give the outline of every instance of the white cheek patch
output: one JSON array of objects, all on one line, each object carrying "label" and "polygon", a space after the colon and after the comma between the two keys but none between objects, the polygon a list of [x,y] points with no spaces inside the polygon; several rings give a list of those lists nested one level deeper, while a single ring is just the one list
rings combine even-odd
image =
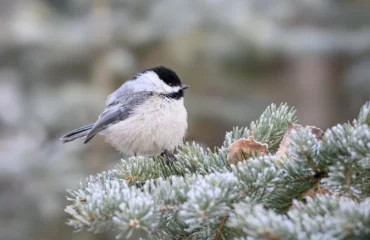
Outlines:
[{"label": "white cheek patch", "polygon": [[163,82],[158,76],[155,72],[149,71],[140,75],[134,80],[135,84],[133,84],[135,91],[151,91],[159,93],[170,93],[175,91],[179,91],[180,87],[172,87]]},{"label": "white cheek patch", "polygon": [[179,86],[175,87],[171,87],[171,91],[173,92],[177,92],[182,88]]}]

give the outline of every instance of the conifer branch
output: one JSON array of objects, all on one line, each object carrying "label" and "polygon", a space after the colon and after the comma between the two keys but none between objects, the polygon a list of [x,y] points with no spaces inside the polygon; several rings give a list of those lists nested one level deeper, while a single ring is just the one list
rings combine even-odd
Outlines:
[{"label": "conifer branch", "polygon": [[[369,113],[369,102],[361,110],[358,120],[353,124],[344,124],[335,126],[327,130],[321,140],[309,128],[298,128],[291,131],[286,137],[288,143],[286,155],[280,156],[274,155],[287,130],[286,122],[296,122],[295,111],[284,104],[277,107],[273,105],[267,108],[260,118],[248,128],[237,128],[226,134],[224,145],[214,150],[205,149],[194,143],[185,143],[176,155],[177,159],[170,168],[162,157],[151,158],[135,157],[124,160],[113,170],[90,177],[83,182],[78,190],[70,190],[68,199],[72,203],[65,208],[71,219],[67,222],[77,230],[86,230],[95,232],[115,231],[118,237],[127,238],[140,236],[146,239],[280,239],[325,239],[368,238],[370,233],[370,128],[367,121]],[[257,157],[251,157],[235,165],[228,163],[227,158],[229,146],[235,141],[251,136],[269,146],[269,154]],[[330,195],[320,196],[325,193]]]}]

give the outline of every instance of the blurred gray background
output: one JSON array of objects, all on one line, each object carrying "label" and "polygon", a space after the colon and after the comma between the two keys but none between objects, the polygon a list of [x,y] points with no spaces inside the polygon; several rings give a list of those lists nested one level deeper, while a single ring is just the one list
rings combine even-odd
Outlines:
[{"label": "blurred gray background", "polygon": [[192,87],[187,91],[185,103],[189,114],[189,133],[187,139],[210,147],[220,145],[226,131],[237,125],[245,126],[257,118],[269,103],[287,102],[297,108],[300,122],[325,128],[337,123],[355,119],[361,105],[370,99],[370,1],[365,0],[185,0],[1,0],[0,5],[0,240],[43,239],[113,239],[113,235],[85,233],[72,234],[72,229],[65,225],[68,216],[64,213],[66,188],[78,188],[79,182],[87,176],[112,168],[121,157],[98,136],[87,145],[78,142],[62,145],[58,140],[61,135],[70,130],[95,121],[103,107],[106,96],[139,70],[158,65],[165,65],[174,69],[183,81]]}]

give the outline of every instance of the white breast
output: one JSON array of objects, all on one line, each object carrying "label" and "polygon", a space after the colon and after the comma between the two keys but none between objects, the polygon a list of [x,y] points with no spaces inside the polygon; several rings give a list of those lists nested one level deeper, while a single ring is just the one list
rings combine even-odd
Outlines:
[{"label": "white breast", "polygon": [[102,133],[108,142],[119,151],[128,154],[133,155],[135,154],[143,156],[156,156],[162,153],[165,149],[171,151],[183,141],[187,130],[187,113],[183,103],[183,99],[177,100],[167,99],[159,96],[155,96],[150,100],[138,107],[130,117],[109,127]]}]

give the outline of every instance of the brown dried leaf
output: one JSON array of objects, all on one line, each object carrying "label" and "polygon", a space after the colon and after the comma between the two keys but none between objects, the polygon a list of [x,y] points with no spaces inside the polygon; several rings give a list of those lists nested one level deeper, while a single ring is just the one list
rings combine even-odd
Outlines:
[{"label": "brown dried leaf", "polygon": [[[293,124],[289,122],[288,123],[287,131],[285,134],[277,152],[276,153],[277,158],[280,159],[287,154],[289,146],[289,140],[291,133],[293,129],[299,129],[303,127],[302,125],[297,124]],[[314,126],[306,126],[306,128],[310,129],[313,134],[315,135],[318,140],[322,140],[321,139],[323,135],[323,131],[321,129]]]},{"label": "brown dried leaf", "polygon": [[301,125],[297,124],[293,124],[289,122],[288,121],[287,126],[288,124],[287,131],[284,136],[282,142],[281,142],[278,150],[276,154],[277,158],[281,158],[282,157],[288,152],[289,144],[289,138],[293,129],[298,129],[302,127]]},{"label": "brown dried leaf", "polygon": [[136,181],[136,177],[134,176],[126,176],[125,179],[126,181],[131,182],[135,182]]},{"label": "brown dried leaf", "polygon": [[327,189],[317,188],[313,188],[311,189],[310,189],[303,193],[302,196],[304,198],[309,197],[314,198],[318,195],[323,195],[329,193],[330,193]]},{"label": "brown dried leaf", "polygon": [[306,126],[306,128],[310,129],[313,135],[314,134],[318,140],[321,140],[323,135],[323,130],[317,127],[313,126]]},{"label": "brown dried leaf", "polygon": [[243,161],[246,157],[255,156],[266,155],[268,151],[268,145],[263,143],[258,142],[254,140],[253,136],[251,136],[246,139],[241,139],[236,141],[232,143],[228,149],[228,160],[229,164],[232,164],[236,165],[239,161]]}]

